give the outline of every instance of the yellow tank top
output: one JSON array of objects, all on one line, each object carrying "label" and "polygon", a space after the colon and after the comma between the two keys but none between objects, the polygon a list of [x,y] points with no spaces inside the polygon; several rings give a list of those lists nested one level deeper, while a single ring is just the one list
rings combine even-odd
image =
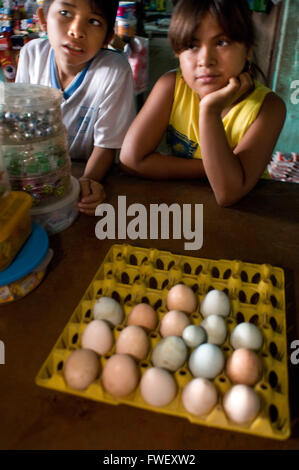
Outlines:
[{"label": "yellow tank top", "polygon": [[[200,102],[198,95],[186,84],[182,77],[180,69],[176,74],[176,80],[173,104],[167,131],[167,141],[172,155],[188,158],[202,158],[201,154],[198,119],[199,114]],[[228,142],[231,148],[234,149],[243,137],[249,127],[255,120],[265,97],[272,90],[255,81],[255,88],[249,96],[234,106],[225,116],[222,121],[224,126]]]}]

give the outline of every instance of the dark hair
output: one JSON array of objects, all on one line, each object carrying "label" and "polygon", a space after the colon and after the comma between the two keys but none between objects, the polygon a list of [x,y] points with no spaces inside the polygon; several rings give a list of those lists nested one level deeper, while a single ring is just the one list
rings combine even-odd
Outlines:
[{"label": "dark hair", "polygon": [[[119,2],[118,0],[88,0],[88,2],[92,11],[101,13],[105,18],[107,22],[107,36],[113,31]],[[44,0],[42,7],[46,17],[50,7],[54,0]]]},{"label": "dark hair", "polygon": [[247,0],[180,0],[175,7],[172,16],[168,35],[173,49],[177,55],[189,47],[192,43],[197,28],[204,17],[207,13],[211,13],[216,19],[226,35],[233,41],[243,43],[249,48],[254,45],[254,31],[250,11]]}]

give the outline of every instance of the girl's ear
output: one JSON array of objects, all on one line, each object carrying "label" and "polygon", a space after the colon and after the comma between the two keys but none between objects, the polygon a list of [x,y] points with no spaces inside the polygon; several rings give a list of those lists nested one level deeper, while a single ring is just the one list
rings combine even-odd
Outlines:
[{"label": "girl's ear", "polygon": [[46,17],[44,13],[44,11],[42,7],[39,7],[36,12],[37,16],[38,16],[39,22],[41,26],[43,31],[47,31],[47,24]]}]

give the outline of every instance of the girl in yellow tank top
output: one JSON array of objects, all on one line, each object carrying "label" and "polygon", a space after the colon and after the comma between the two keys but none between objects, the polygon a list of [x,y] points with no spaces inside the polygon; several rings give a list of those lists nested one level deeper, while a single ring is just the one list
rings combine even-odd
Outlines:
[{"label": "girl in yellow tank top", "polygon": [[[173,155],[188,158],[202,158],[201,152],[198,120],[200,109],[200,100],[197,93],[189,87],[183,79],[181,71],[179,69],[176,73],[176,79],[173,103],[167,131],[167,142],[171,149]],[[228,143],[231,149],[234,149],[241,140],[250,126],[255,120],[263,103],[265,97],[271,90],[254,80],[255,87],[251,94],[231,108],[222,120]]]},{"label": "girl in yellow tank top", "polygon": [[[254,31],[247,0],[179,0],[172,15],[169,31],[170,43],[180,62],[180,71],[167,73],[159,79],[126,135],[120,155],[120,160],[124,169],[131,173],[153,179],[208,179],[218,204],[225,206],[233,204],[247,194],[259,180],[269,161],[285,119],[285,106],[282,100],[269,89],[254,80],[252,59],[254,40]],[[157,149],[165,132],[170,146],[169,155],[161,154]]]}]

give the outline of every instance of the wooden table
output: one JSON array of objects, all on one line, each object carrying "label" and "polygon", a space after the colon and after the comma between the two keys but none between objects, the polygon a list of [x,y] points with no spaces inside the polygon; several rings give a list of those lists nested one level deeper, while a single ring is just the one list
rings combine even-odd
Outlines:
[{"label": "wooden table", "polygon": [[[96,218],[80,215],[74,224],[63,232],[50,237],[50,244],[55,253],[46,277],[37,289],[19,301],[0,307],[0,338],[5,344],[5,365],[0,365],[0,449],[211,449],[299,449],[299,379],[299,365],[289,365],[291,419],[293,424],[291,438],[285,441],[280,441],[190,424],[187,420],[122,405],[113,406],[88,400],[36,386],[34,380],[38,371],[54,345],[110,247],[119,240],[100,240],[95,237]],[[127,206],[136,202],[148,208],[150,203],[203,204],[203,247],[196,251],[184,251],[185,240],[121,240],[120,242],[203,258],[221,259],[236,259],[259,264],[265,263],[284,268],[286,277],[286,294],[289,355],[291,341],[299,338],[299,318],[295,316],[295,306],[299,304],[299,229],[298,222],[299,206],[297,185],[267,181],[260,181],[255,189],[239,203],[230,208],[218,208],[208,183],[195,181],[166,182],[146,181],[111,171],[106,180],[107,201],[116,208],[118,195],[127,195]],[[74,174],[79,171],[74,166]]]}]

